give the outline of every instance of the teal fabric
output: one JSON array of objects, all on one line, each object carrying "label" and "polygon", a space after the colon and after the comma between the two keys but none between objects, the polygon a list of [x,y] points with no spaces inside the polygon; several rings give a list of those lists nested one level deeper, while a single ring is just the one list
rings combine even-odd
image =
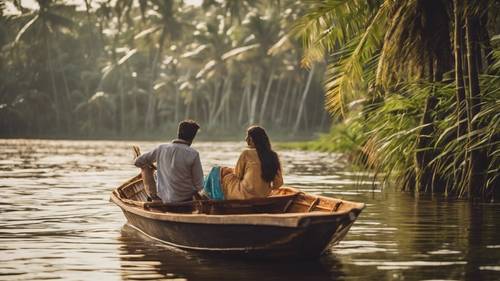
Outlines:
[{"label": "teal fabric", "polygon": [[222,190],[220,176],[221,172],[221,168],[217,166],[216,166],[211,169],[211,170],[207,176],[204,180],[204,186],[203,191],[206,196],[213,200],[224,200],[224,195]]}]

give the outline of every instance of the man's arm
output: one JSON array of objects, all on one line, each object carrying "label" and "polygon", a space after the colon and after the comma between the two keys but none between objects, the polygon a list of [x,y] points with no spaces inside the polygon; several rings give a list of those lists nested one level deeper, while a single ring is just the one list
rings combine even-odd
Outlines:
[{"label": "man's arm", "polygon": [[134,165],[137,167],[142,168],[146,166],[148,166],[154,163],[156,160],[158,149],[158,147],[148,152],[141,155],[137,158],[136,159]]},{"label": "man's arm", "polygon": [[193,187],[194,185],[195,190],[200,191],[203,189],[203,184],[204,180],[202,167],[200,159],[198,152],[192,164],[192,169],[191,174],[192,172]]}]

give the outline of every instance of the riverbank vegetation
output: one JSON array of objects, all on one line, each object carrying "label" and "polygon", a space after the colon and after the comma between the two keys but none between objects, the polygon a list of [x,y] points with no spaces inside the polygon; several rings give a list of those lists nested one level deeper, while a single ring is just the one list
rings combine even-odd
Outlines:
[{"label": "riverbank vegetation", "polygon": [[340,122],[333,126],[331,132],[314,142],[294,145],[298,147],[349,152],[363,165],[385,175],[386,180],[393,180],[405,190],[417,192],[438,192],[453,197],[481,197],[487,200],[500,199],[499,169],[500,165],[500,71],[499,4],[495,1],[454,0],[450,1],[419,0],[403,1],[353,1],[325,1],[311,2],[305,15],[296,23],[295,32],[302,37],[305,48],[303,63],[310,64],[317,60],[328,60],[328,65],[324,84],[327,110]]},{"label": "riverbank vegetation", "polygon": [[[78,6],[62,0],[37,0],[34,6],[23,5],[24,1],[3,1],[0,7],[0,136],[114,138],[160,136],[174,130],[178,121],[187,118],[195,119],[202,124],[204,134],[218,138],[241,134],[242,128],[257,123],[286,138],[309,137],[333,123],[331,131],[316,141],[291,145],[297,147],[346,153],[359,165],[375,171],[406,190],[421,193],[442,193],[450,197],[500,199],[500,4],[493,0],[407,0],[243,1],[198,1],[200,5],[189,5],[191,1],[153,0],[80,1]],[[324,104],[332,117],[328,118]]]},{"label": "riverbank vegetation", "polygon": [[320,64],[312,72],[301,67],[302,46],[296,39],[286,36],[291,26],[303,11],[303,4],[293,1],[199,1],[202,5],[188,5],[185,1],[157,0],[77,1],[40,0],[36,1],[0,1],[0,137],[76,137],[80,138],[155,137],[175,128],[180,119],[193,118],[202,125],[204,135],[215,137],[237,135],[241,137],[242,128],[255,123],[263,125],[278,135],[306,137],[319,130],[327,129],[331,120],[322,106],[324,99],[321,83],[323,70]]}]

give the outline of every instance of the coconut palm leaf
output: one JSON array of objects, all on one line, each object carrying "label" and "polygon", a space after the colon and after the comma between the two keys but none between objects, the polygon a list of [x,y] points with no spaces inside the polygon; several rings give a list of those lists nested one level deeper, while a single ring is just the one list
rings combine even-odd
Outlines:
[{"label": "coconut palm leaf", "polygon": [[287,34],[286,34],[280,38],[275,44],[274,43],[270,49],[269,47],[268,53],[269,55],[274,56],[282,53],[287,51],[292,48],[293,48],[293,46],[290,41],[289,35]]},{"label": "coconut palm leaf", "polygon": [[451,47],[449,38],[450,30],[449,24],[450,20],[449,15],[451,7],[444,1],[433,1],[411,0],[409,1],[402,1],[393,7],[391,12],[389,25],[388,25],[381,56],[377,70],[377,85],[382,86],[387,89],[392,85],[401,81],[415,81],[419,79],[424,71],[428,66],[430,60],[439,60],[435,70],[441,73],[451,70]]},{"label": "coconut palm leaf", "polygon": [[197,56],[202,52],[208,48],[208,45],[206,44],[201,44],[193,50],[191,51],[186,52],[179,57],[182,58],[191,58]]},{"label": "coconut palm leaf", "polygon": [[23,35],[36,23],[39,18],[39,14],[35,14],[32,19],[27,22],[19,31],[16,36],[13,42],[14,45],[18,43]]},{"label": "coconut palm leaf", "polygon": [[198,79],[204,76],[208,73],[217,65],[217,61],[215,60],[211,60],[207,63],[206,63],[204,67],[197,73],[195,77]]},{"label": "coconut palm leaf", "polygon": [[160,30],[161,30],[162,26],[161,25],[157,25],[143,30],[136,35],[134,37],[135,40],[140,39],[156,32]]},{"label": "coconut palm leaf", "polygon": [[131,57],[135,55],[138,51],[137,49],[133,49],[131,50],[130,50],[122,57],[118,60],[117,64],[118,66],[124,64],[122,63],[126,63]]},{"label": "coconut palm leaf", "polygon": [[325,83],[326,107],[334,115],[345,117],[347,112],[346,105],[366,85],[364,79],[366,70],[364,65],[371,61],[381,47],[386,20],[393,5],[392,1],[384,1],[372,16],[367,19],[359,17],[369,15],[371,11],[367,5],[356,1],[342,1],[323,1],[315,6],[314,12],[310,13],[299,21],[292,32],[303,39],[303,44],[306,49],[303,60],[303,64],[307,65],[312,61],[322,58],[326,51],[332,51],[335,47],[337,42],[346,43],[345,47],[334,53],[329,63]]},{"label": "coconut palm leaf", "polygon": [[258,43],[250,45],[236,48],[235,48],[223,54],[221,57],[222,60],[227,60],[249,51],[257,48],[260,47],[260,44]]}]

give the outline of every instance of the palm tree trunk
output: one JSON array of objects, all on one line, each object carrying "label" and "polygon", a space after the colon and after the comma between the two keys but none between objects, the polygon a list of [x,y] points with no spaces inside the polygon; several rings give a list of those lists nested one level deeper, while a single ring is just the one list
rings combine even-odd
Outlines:
[{"label": "palm tree trunk", "polygon": [[193,101],[191,99],[191,101],[187,103],[185,112],[184,119],[189,119],[191,114],[191,110]]},{"label": "palm tree trunk", "polygon": [[123,77],[121,72],[120,70],[119,76],[120,74],[119,83],[119,91],[120,105],[119,103],[120,109],[120,131],[119,129],[121,136],[122,134],[122,137],[125,132],[126,128],[126,117],[127,115],[125,111],[125,96],[123,82]]},{"label": "palm tree trunk", "polygon": [[437,98],[432,94],[427,97],[422,118],[419,125],[422,126],[418,134],[417,139],[415,157],[415,168],[417,191],[420,192],[430,191],[428,189],[432,184],[432,172],[428,164],[433,160],[434,154],[431,147],[432,136],[435,130],[433,123],[432,113],[434,112],[437,104]]},{"label": "palm tree trunk", "polygon": [[227,84],[223,87],[222,92],[223,90],[222,96],[220,101],[219,106],[215,112],[212,120],[209,121],[209,128],[211,128],[217,123],[216,120],[220,118],[219,117],[223,110],[228,98],[229,98],[230,94],[230,90],[232,86],[232,81],[230,78],[226,78],[229,79],[229,82],[223,84]]},{"label": "palm tree trunk", "polygon": [[293,130],[293,134],[295,135],[297,133],[302,115],[304,110],[306,98],[309,91],[310,86],[315,69],[315,65],[313,63],[311,70],[310,70],[307,82],[303,92],[301,100],[300,99],[299,109],[295,123]]},{"label": "palm tree trunk", "polygon": [[98,132],[101,133],[104,131],[105,131],[106,125],[103,120],[103,107],[99,102],[97,106],[98,108],[98,114],[97,112],[98,118],[98,125],[101,130]]},{"label": "palm tree trunk", "polygon": [[[65,107],[67,108],[65,119],[66,132],[69,133],[69,132],[71,128],[71,124],[73,123],[72,119],[71,102],[70,92],[69,88],[65,71],[63,66],[59,59],[58,60],[59,67],[61,70],[61,75],[64,87],[64,88],[66,103]],[[62,51],[57,48],[58,53]]]},{"label": "palm tree trunk", "polygon": [[309,124],[308,120],[309,120],[307,107],[305,105],[304,107],[303,120],[304,126],[306,133],[309,129]]},{"label": "palm tree trunk", "polygon": [[[432,91],[426,99],[423,115],[420,124],[421,128],[417,136],[417,139],[414,160],[415,160],[416,190],[419,192],[435,191],[427,189],[431,186],[433,187],[432,180],[432,172],[429,164],[434,157],[434,152],[432,148],[432,136],[435,132],[435,128],[433,124],[433,114],[437,104],[437,100],[434,95],[434,84],[432,87]],[[428,64],[429,70],[428,78],[430,83],[434,83],[435,72],[434,69],[434,60],[433,55],[430,55]]]},{"label": "palm tree trunk", "polygon": [[157,76],[159,60],[160,62],[162,55],[167,32],[167,28],[163,26],[161,33],[158,45],[159,45],[152,62],[152,71],[150,83],[149,88],[149,95],[147,108],[145,122],[145,128],[150,129],[155,126],[156,98],[154,92],[154,84]]},{"label": "palm tree trunk", "polygon": [[174,123],[176,123],[180,121],[179,119],[180,115],[180,93],[178,88],[176,86],[175,93],[175,102],[174,119]]},{"label": "palm tree trunk", "polygon": [[58,93],[56,84],[55,79],[54,71],[53,67],[53,63],[50,51],[50,42],[48,37],[45,37],[45,42],[47,54],[47,60],[49,68],[49,72],[53,94],[54,100],[54,111],[56,119],[56,128],[59,132],[61,126],[60,111],[60,107]]},{"label": "palm tree trunk", "polygon": [[[272,120],[276,120],[276,119],[278,115],[278,104],[280,100],[283,101],[285,100],[281,99],[280,98],[281,88],[283,83],[284,77],[282,76],[280,76],[276,91],[274,97],[273,105],[272,110],[272,114],[271,116]],[[288,78],[287,89],[285,92],[285,94],[289,87],[290,78],[289,80]]]},{"label": "palm tree trunk", "polygon": [[129,128],[135,132],[139,127],[139,116],[138,99],[137,94],[138,90],[137,85],[137,78],[134,74],[133,79],[133,95],[131,98],[132,104],[133,102],[132,109],[132,115],[131,119],[132,119],[130,126],[131,127]]},{"label": "palm tree trunk", "polygon": [[203,117],[203,110],[199,104],[199,99],[196,98],[196,96],[193,100],[193,117],[197,118],[195,119],[200,119],[200,116]]},{"label": "palm tree trunk", "polygon": [[264,125],[264,118],[267,105],[270,91],[272,85],[274,73],[274,67],[272,67],[268,82],[266,88],[264,96],[264,101],[263,99],[262,105],[260,109],[259,120],[260,125]]},{"label": "palm tree trunk", "polygon": [[321,120],[319,128],[320,131],[324,129],[325,128],[325,124],[328,118],[328,115],[326,111],[322,111],[321,116]]},{"label": "palm tree trunk", "polygon": [[216,122],[216,116],[215,116],[218,110],[217,104],[222,104],[222,102],[224,94],[224,89],[226,84],[226,80],[227,78],[222,76],[219,81],[214,88],[214,90],[213,99],[209,100],[209,112],[208,127],[211,129]]},{"label": "palm tree trunk", "polygon": [[468,184],[468,194],[471,196],[479,196],[485,193],[484,190],[485,183],[484,181],[488,166],[487,155],[485,149],[479,148],[472,148],[478,140],[477,130],[481,130],[481,125],[478,121],[474,119],[480,111],[481,107],[481,95],[479,83],[479,75],[478,68],[479,54],[480,50],[478,44],[479,20],[477,16],[468,15],[466,19],[466,30],[467,52],[470,100],[468,104],[468,112],[470,113],[469,126],[469,131],[468,144],[470,151],[470,176]]},{"label": "palm tree trunk", "polygon": [[91,8],[90,4],[90,0],[84,0],[85,5],[86,9],[87,23],[87,28],[89,36],[90,41],[87,41],[87,49],[88,57],[92,59],[93,57],[93,46],[94,42],[93,29],[92,27],[93,23],[91,19],[91,11],[90,13]]},{"label": "palm tree trunk", "polygon": [[260,72],[258,75],[257,81],[253,94],[250,107],[249,124],[249,125],[253,125],[255,121],[255,116],[258,98],[259,97],[260,85],[262,76]]},{"label": "palm tree trunk", "polygon": [[[457,139],[459,139],[466,135],[467,131],[467,114],[465,88],[463,69],[464,65],[463,58],[464,53],[463,48],[464,37],[463,34],[463,0],[454,0],[454,48],[455,70],[455,87],[456,104],[457,128]],[[463,162],[467,162],[467,151],[466,151],[456,159],[455,158],[454,171],[456,180],[451,184],[455,185],[459,185],[459,196],[462,196],[464,191],[463,184],[466,180],[467,175],[466,171],[461,164]]]},{"label": "palm tree trunk", "polygon": [[459,124],[458,123],[457,138],[466,135],[467,125],[466,120],[467,116],[467,112],[465,107],[466,101],[464,84],[463,69],[462,70],[463,64],[462,60],[463,52],[462,47],[463,36],[463,32],[462,9],[461,0],[454,0],[454,49],[455,63],[456,101],[457,99],[456,111]]},{"label": "palm tree trunk", "polygon": [[[283,125],[286,120],[285,119],[285,109],[287,102],[282,102],[279,115],[278,117],[278,121],[280,125]],[[291,76],[289,79],[289,82],[285,93],[283,101],[287,101],[290,100],[290,95],[291,91],[293,94],[294,90],[291,86],[293,81],[293,79]]]},{"label": "palm tree trunk", "polygon": [[295,86],[292,92],[291,91],[290,103],[287,107],[288,111],[286,112],[287,116],[286,120],[284,124],[285,126],[289,126],[290,125],[292,121],[291,120],[293,116],[293,115],[296,111],[296,107],[295,109],[296,104],[296,100],[298,99],[300,88],[301,81],[299,80]]},{"label": "palm tree trunk", "polygon": [[231,112],[233,112],[231,105],[231,101],[230,100],[231,96],[233,93],[233,89],[230,89],[231,92],[229,97],[226,102],[226,107],[225,111],[226,115],[226,128],[230,128],[232,124],[232,120],[237,120],[232,118],[232,116],[235,115]]},{"label": "palm tree trunk", "polygon": [[224,104],[224,108],[223,113],[224,111],[224,117],[225,121],[224,124],[224,128],[226,129],[230,127],[231,120],[231,101],[230,101],[232,93],[233,93],[232,88],[232,81],[231,79],[228,87],[227,90],[227,96],[226,100]]},{"label": "palm tree trunk", "polygon": [[212,87],[212,97],[207,97],[208,102],[209,118],[208,120],[210,123],[212,119],[215,111],[215,109],[217,102],[219,89],[221,86],[223,82],[223,78],[221,78],[221,79],[215,82],[214,81],[215,85],[211,85]]},{"label": "palm tree trunk", "polygon": [[243,114],[244,110],[248,110],[249,103],[247,102],[249,94],[251,90],[251,83],[247,83],[245,86],[243,93],[243,95],[241,98],[240,108],[238,118],[238,124],[241,125],[242,125],[243,119]]}]

